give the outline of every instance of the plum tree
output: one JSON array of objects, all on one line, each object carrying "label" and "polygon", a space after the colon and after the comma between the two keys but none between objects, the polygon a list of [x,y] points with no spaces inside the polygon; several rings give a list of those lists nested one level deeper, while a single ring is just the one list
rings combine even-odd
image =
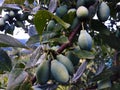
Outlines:
[{"label": "plum tree", "polygon": [[[99,89],[97,90],[103,89],[118,90],[120,87],[119,81],[120,77],[120,71],[119,73],[120,65],[120,24],[119,26],[120,18],[120,9],[119,0],[1,0],[0,5],[1,9],[6,13],[0,16],[0,31],[4,33],[0,35],[0,60],[1,58],[0,67],[0,74],[3,76],[0,76],[0,89],[13,90],[37,90],[35,89],[44,90],[60,90],[58,89],[67,90],[92,90]],[[32,34],[25,44],[22,43],[17,40],[9,35],[14,33],[15,28],[21,28],[27,33],[31,32]],[[10,50],[6,50],[6,47],[12,47],[12,51]],[[2,54],[4,50],[7,54]],[[6,55],[11,58],[6,59]],[[8,60],[12,63],[5,63],[9,61]],[[25,37],[22,34],[21,37]]]}]

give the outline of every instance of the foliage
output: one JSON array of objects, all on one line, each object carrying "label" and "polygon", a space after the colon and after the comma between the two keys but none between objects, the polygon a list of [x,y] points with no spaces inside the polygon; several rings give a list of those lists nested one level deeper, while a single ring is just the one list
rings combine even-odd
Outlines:
[{"label": "foliage", "polygon": [[[119,0],[0,0],[0,10],[1,14],[0,19],[0,31],[4,33],[0,35],[0,89],[11,90],[62,90],[92,90],[96,89],[101,90],[119,90],[120,86],[120,40],[120,4]],[[15,28],[22,28],[25,32],[29,34],[30,37],[26,43],[24,44],[20,42],[16,39],[12,37],[14,32]],[[84,7],[86,11],[85,12],[83,8],[78,10],[79,7]],[[2,11],[4,11],[6,15],[2,16]],[[98,16],[98,18],[94,18],[94,16]],[[81,31],[86,32],[81,34]],[[9,47],[12,50],[8,50]],[[104,1],[104,5],[102,4]]]}]

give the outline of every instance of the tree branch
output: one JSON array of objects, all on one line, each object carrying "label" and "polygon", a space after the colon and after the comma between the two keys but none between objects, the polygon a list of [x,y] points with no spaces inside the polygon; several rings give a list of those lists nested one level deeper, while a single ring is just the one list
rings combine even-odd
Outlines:
[{"label": "tree branch", "polygon": [[59,53],[61,53],[66,47],[70,46],[75,36],[79,30],[81,25],[79,24],[71,33],[68,38],[69,42],[62,45],[61,46],[57,51]]}]

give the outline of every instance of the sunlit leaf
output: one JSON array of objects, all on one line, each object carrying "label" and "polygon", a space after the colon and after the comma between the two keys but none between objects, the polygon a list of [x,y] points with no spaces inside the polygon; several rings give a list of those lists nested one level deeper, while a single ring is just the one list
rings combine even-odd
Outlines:
[{"label": "sunlit leaf", "polygon": [[101,90],[106,89],[111,87],[112,85],[110,80],[106,80],[108,81],[100,81],[98,84],[98,90]]},{"label": "sunlit leaf", "polygon": [[24,71],[22,71],[24,70],[19,68],[15,68],[10,72],[8,80],[7,90],[19,90],[21,89],[17,89],[15,88],[19,88],[19,87],[28,76],[28,73]]},{"label": "sunlit leaf", "polygon": [[7,4],[11,4],[9,3],[14,4],[24,4],[24,0],[5,0],[6,5]]},{"label": "sunlit leaf", "polygon": [[0,0],[0,8],[2,6],[5,0]]},{"label": "sunlit leaf", "polygon": [[34,23],[38,33],[41,35],[45,28],[46,23],[51,19],[54,19],[66,29],[69,28],[70,25],[69,24],[64,22],[63,20],[56,16],[46,10],[40,10],[40,12],[39,10],[35,16],[34,21]]},{"label": "sunlit leaf", "polygon": [[0,34],[0,47],[15,47],[28,48],[26,46],[16,39],[10,36],[4,34]]},{"label": "sunlit leaf", "polygon": [[84,61],[79,67],[74,75],[72,79],[72,82],[76,82],[81,76],[85,70],[87,65],[87,61]]},{"label": "sunlit leaf", "polygon": [[57,7],[57,4],[58,0],[50,0],[50,4],[49,5],[48,10],[53,13]]},{"label": "sunlit leaf", "polygon": [[0,72],[5,71],[10,71],[12,68],[12,64],[11,60],[8,55],[4,50],[0,49]]},{"label": "sunlit leaf", "polygon": [[17,4],[3,4],[3,6],[1,7],[8,9],[12,9],[21,10],[20,6]]}]

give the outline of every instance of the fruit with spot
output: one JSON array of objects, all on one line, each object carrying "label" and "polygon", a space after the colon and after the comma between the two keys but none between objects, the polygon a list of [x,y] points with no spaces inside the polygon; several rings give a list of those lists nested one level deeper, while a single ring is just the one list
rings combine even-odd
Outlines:
[{"label": "fruit with spot", "polygon": [[88,9],[84,6],[80,6],[77,10],[76,13],[77,17],[81,20],[85,20],[88,19],[89,13]]},{"label": "fruit with spot", "polygon": [[91,38],[90,34],[88,34],[86,30],[82,30],[81,29],[80,34],[78,38],[78,43],[79,47],[83,50],[88,50],[88,51],[92,49],[92,43],[93,45],[92,36]]},{"label": "fruit with spot", "polygon": [[62,17],[67,13],[68,9],[67,10],[67,5],[65,5],[58,7],[56,10],[56,14],[58,17]]},{"label": "fruit with spot", "polygon": [[104,2],[103,2],[99,4],[97,12],[98,19],[103,22],[107,20],[110,15],[110,9],[108,5]]},{"label": "fruit with spot", "polygon": [[64,84],[68,82],[69,80],[69,76],[68,72],[66,68],[63,64],[56,60],[52,60],[51,63],[51,73],[54,79],[58,82],[62,84]]},{"label": "fruit with spot", "polygon": [[39,65],[38,69],[37,67],[36,76],[37,82],[41,84],[45,84],[49,79],[50,70],[49,65],[49,61],[45,60]]},{"label": "fruit with spot", "polygon": [[57,60],[63,64],[66,68],[71,76],[72,74],[73,76],[74,70],[74,68],[72,62],[68,59],[69,58],[61,54],[60,54],[56,56]]}]

